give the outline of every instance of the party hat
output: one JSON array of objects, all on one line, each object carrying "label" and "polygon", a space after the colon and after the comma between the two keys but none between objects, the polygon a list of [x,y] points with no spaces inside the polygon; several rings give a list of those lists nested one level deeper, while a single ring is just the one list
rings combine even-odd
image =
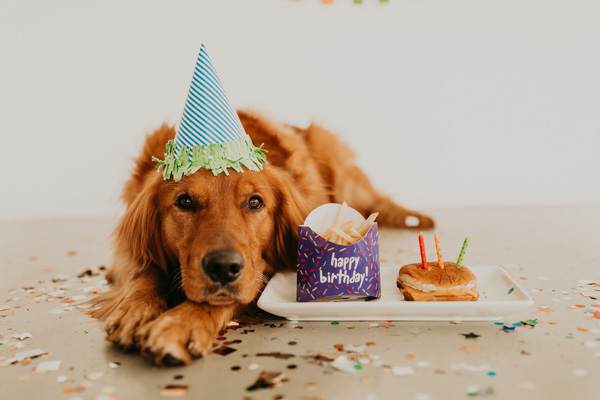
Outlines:
[{"label": "party hat", "polygon": [[181,120],[177,128],[175,139],[167,142],[164,161],[153,157],[159,171],[163,168],[163,176],[165,180],[172,176],[175,181],[179,181],[183,175],[190,175],[203,168],[211,170],[215,176],[222,172],[229,176],[228,168],[244,173],[242,165],[252,171],[262,170],[262,164],[266,164],[265,149],[255,147],[245,131],[237,114],[231,105],[204,45],[202,43]]}]

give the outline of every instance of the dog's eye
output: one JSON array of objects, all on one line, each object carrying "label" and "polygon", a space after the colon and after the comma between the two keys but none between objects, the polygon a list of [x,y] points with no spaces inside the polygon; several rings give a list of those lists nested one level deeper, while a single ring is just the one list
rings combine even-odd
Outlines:
[{"label": "dog's eye", "polygon": [[261,208],[263,205],[262,199],[261,198],[257,196],[252,196],[254,197],[251,197],[248,203],[248,207],[253,210],[257,210]]},{"label": "dog's eye", "polygon": [[176,206],[183,209],[188,209],[192,207],[193,203],[193,201],[189,195],[185,194],[180,196],[179,196],[176,202]]}]

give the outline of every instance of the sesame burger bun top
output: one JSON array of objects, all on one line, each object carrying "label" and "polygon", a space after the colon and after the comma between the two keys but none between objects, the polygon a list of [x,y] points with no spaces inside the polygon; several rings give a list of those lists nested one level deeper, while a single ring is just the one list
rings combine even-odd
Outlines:
[{"label": "sesame burger bun top", "polygon": [[454,289],[462,287],[474,287],[477,283],[477,278],[469,269],[463,266],[456,268],[456,263],[450,262],[444,262],[445,269],[441,269],[436,262],[427,262],[428,270],[423,269],[421,263],[416,263],[404,265],[399,272],[398,279],[398,283],[403,283],[414,288],[418,288],[423,285],[431,285],[431,289],[436,290],[445,290]]}]

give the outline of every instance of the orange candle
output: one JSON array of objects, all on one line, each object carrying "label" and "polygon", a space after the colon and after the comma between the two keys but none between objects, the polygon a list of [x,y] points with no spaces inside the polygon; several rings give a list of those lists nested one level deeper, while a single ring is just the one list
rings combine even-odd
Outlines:
[{"label": "orange candle", "polygon": [[444,269],[444,264],[442,256],[441,248],[437,231],[434,233],[434,237],[436,249],[438,260],[438,264],[441,269]]},{"label": "orange candle", "polygon": [[422,261],[422,268],[426,270],[428,270],[427,264],[425,251],[424,240],[421,232],[419,235],[419,242],[421,255]]}]

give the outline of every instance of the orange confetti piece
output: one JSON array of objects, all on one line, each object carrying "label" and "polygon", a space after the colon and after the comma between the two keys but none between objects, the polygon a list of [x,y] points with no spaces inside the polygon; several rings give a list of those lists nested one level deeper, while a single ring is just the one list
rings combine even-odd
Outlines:
[{"label": "orange confetti piece", "polygon": [[576,304],[575,306],[580,308],[584,308],[586,306],[581,304]]},{"label": "orange confetti piece", "polygon": [[54,272],[54,268],[44,268],[40,270],[42,271],[40,272],[45,273],[50,273]]},{"label": "orange confetti piece", "polygon": [[464,345],[459,349],[467,353],[473,353],[478,351],[477,347],[475,346],[470,346]]},{"label": "orange confetti piece", "polygon": [[519,277],[519,279],[523,280],[527,280],[527,277]]},{"label": "orange confetti piece", "polygon": [[89,319],[85,322],[88,323],[94,323],[95,321],[95,319]]},{"label": "orange confetti piece", "polygon": [[66,387],[62,389],[62,391],[64,394],[68,394],[73,393],[75,389],[72,387]]},{"label": "orange confetti piece", "polygon": [[67,256],[73,256],[77,255],[77,252],[74,250],[70,250],[68,251],[67,252]]},{"label": "orange confetti piece", "polygon": [[20,365],[22,366],[26,366],[31,364],[31,360],[25,360],[21,362]]},{"label": "orange confetti piece", "polygon": [[333,4],[335,0],[321,0],[321,3],[324,4]]},{"label": "orange confetti piece", "polygon": [[379,327],[383,327],[388,328],[392,326],[392,322],[390,321],[386,321],[388,322],[379,323]]},{"label": "orange confetti piece", "polygon": [[415,355],[411,354],[407,354],[406,353],[405,358],[409,360],[415,359]]},{"label": "orange confetti piece", "polygon": [[370,347],[374,346],[377,344],[374,342],[367,342],[366,345]]},{"label": "orange confetti piece", "polygon": [[1,313],[2,317],[10,316],[14,314],[14,311],[9,311],[11,312],[7,312],[2,314]]},{"label": "orange confetti piece", "polygon": [[583,332],[587,332],[588,330],[588,329],[581,327],[577,327],[577,330]]},{"label": "orange confetti piece", "polygon": [[551,325],[555,325],[558,323],[554,321],[549,321],[551,322],[547,322]]}]

